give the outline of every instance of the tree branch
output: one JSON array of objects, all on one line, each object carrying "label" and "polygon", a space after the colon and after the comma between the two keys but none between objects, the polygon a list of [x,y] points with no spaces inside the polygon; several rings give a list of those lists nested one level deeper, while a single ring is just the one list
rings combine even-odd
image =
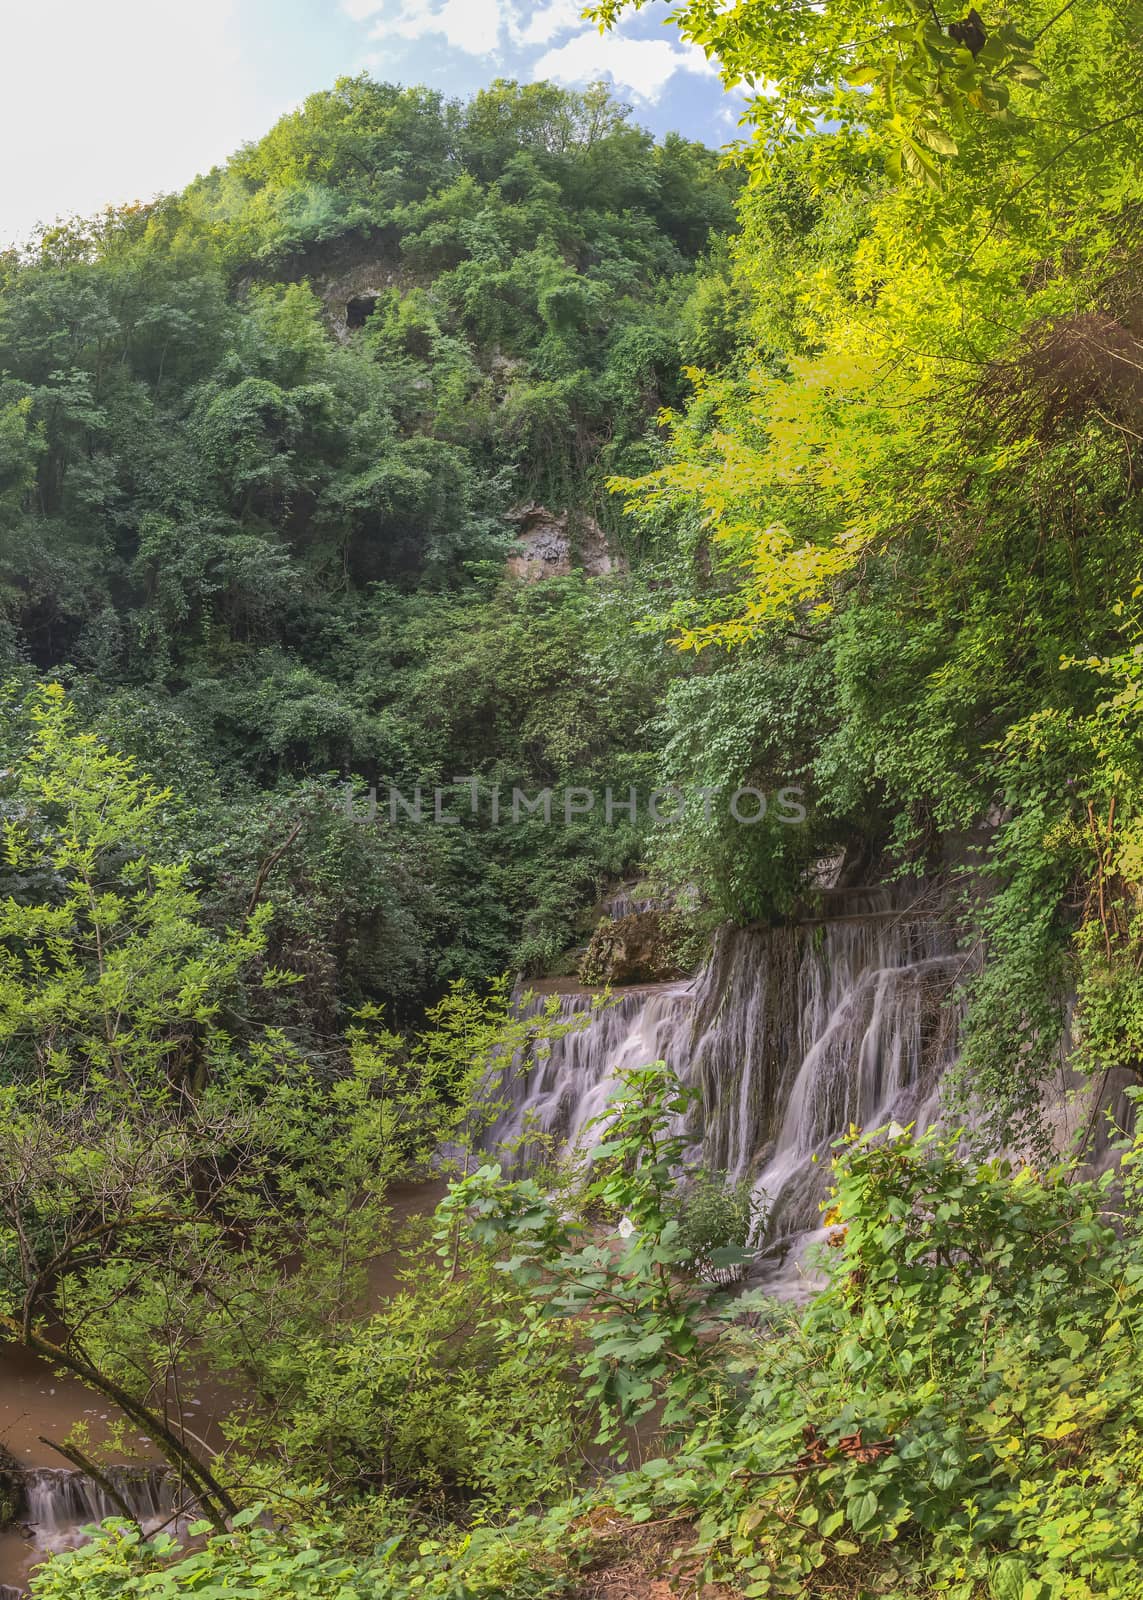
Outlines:
[{"label": "tree branch", "polygon": [[246,912],[248,918],[252,915],[259,903],[269,875],[298,837],[304,822],[300,819],[294,826],[287,838],[267,858],[259,870]]},{"label": "tree branch", "polygon": [[41,1435],[39,1441],[69,1461],[100,1487],[126,1520],[143,1532],[141,1524],[114,1483],[94,1462],[75,1447],[57,1443]]}]

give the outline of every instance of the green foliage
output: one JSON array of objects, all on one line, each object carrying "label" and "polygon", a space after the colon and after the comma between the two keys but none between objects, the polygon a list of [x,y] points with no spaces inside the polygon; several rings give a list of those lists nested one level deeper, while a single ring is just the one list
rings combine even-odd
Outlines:
[{"label": "green foliage", "polygon": [[[340,1050],[308,1063],[284,1033],[244,1011],[243,968],[258,963],[261,989],[290,981],[264,961],[271,906],[251,906],[240,931],[214,931],[205,923],[186,859],[167,865],[154,854],[172,798],[76,723],[73,708],[56,685],[34,694],[1,817],[3,965],[0,969],[0,1332],[98,1391],[167,1458],[216,1529],[238,1508],[233,1471],[205,1450],[186,1409],[205,1382],[238,1383],[227,1425],[233,1454],[265,1440],[267,1416],[278,1416],[289,1459],[288,1407],[310,1383],[310,1402],[326,1411],[330,1398],[309,1369],[327,1351],[329,1384],[342,1372],[357,1386],[379,1335],[392,1358],[427,1345],[430,1326],[442,1352],[473,1308],[472,1283],[424,1302],[398,1302],[381,1329],[355,1337],[346,1324],[363,1300],[369,1264],[391,1248],[387,1195],[395,1180],[422,1177],[443,1138],[462,1149],[481,1129],[470,1102],[518,1047],[543,1036],[545,1020],[511,1020],[503,984],[486,1000],[456,985],[430,1012],[423,1032],[405,1039],[384,1028],[375,1007],[361,1009]],[[471,1409],[467,1467],[457,1431],[441,1430],[435,1378],[417,1393],[406,1370],[388,1379],[395,1439],[338,1447],[365,1472],[388,1458],[431,1481],[443,1459],[459,1483],[498,1506],[504,1478],[479,1451],[503,1464],[515,1431],[549,1442],[552,1473],[568,1449],[555,1346],[548,1416],[538,1416],[534,1387],[523,1407],[520,1351],[498,1333],[489,1346],[508,1349],[478,1408],[469,1373],[455,1386]],[[501,1402],[514,1394],[515,1420]]]},{"label": "green foliage", "polygon": [[[645,717],[670,669],[621,640],[624,577],[593,605],[574,579],[529,595],[504,574],[518,508],[536,497],[582,526],[602,515],[616,554],[622,533],[603,488],[604,470],[641,468],[658,407],[683,398],[677,315],[712,232],[732,229],[738,181],[709,151],[675,136],[657,144],[600,85],[583,92],[500,81],[466,104],[361,78],[341,80],[179,196],[56,228],[4,259],[0,308],[0,660],[79,685],[86,717],[111,721],[119,748],[145,748],[157,722],[182,723],[204,771],[196,806],[203,890],[214,922],[234,917],[301,810],[306,824],[276,865],[269,948],[305,980],[272,1014],[315,1034],[339,1026],[356,1002],[383,998],[411,1012],[453,979],[542,964],[571,942],[576,912],[643,851],[637,831],[593,828],[554,841],[533,830],[491,841],[401,840],[363,829],[355,843],[320,811],[319,781],[354,783],[443,781],[468,772],[534,791],[578,765],[577,781],[622,784],[651,744]],[[623,696],[602,693],[619,664],[631,680]],[[586,624],[592,648],[574,654]]]},{"label": "green foliage", "polygon": [[735,1366],[745,1384],[731,1435],[699,1432],[671,1462],[651,1462],[617,1486],[616,1505],[641,1518],[684,1506],[697,1515],[710,1573],[759,1596],[848,1592],[1056,1597],[1135,1594],[1139,1584],[1137,1460],[1141,1419],[1133,1376],[1139,1333],[1140,1243],[1133,1209],[1122,1242],[1107,1216],[1108,1182],[1081,1182],[1067,1169],[1038,1174],[997,1161],[974,1167],[957,1155],[956,1146],[894,1131],[853,1145],[841,1160],[830,1216],[836,1249],[828,1287],[803,1313],[787,1313],[757,1335],[738,1333]]},{"label": "green foliage", "polygon": [[[720,1281],[724,1275],[736,1276],[760,1242],[766,1219],[766,1202],[755,1191],[749,1178],[731,1184],[726,1174],[703,1169],[689,1176],[686,1185],[670,1200],[668,1209],[678,1223],[680,1244],[692,1269],[705,1278]],[[741,1253],[741,1264],[734,1260],[734,1252]]]},{"label": "green foliage", "polygon": [[[268,911],[254,912],[245,931],[214,938],[202,929],[187,862],[169,866],[145,859],[144,848],[171,796],[137,774],[132,763],[76,729],[74,713],[58,684],[37,691],[30,708],[31,738],[5,794],[1,880],[9,889],[0,907],[0,1042],[7,1077],[48,1073],[63,1085],[80,1075],[97,1087],[113,1085],[145,1095],[154,1083],[167,1088],[197,1081],[208,1058],[222,1008],[246,967],[264,950]],[[261,976],[267,985],[289,981],[286,975],[267,967]]]},{"label": "green foliage", "polygon": [[588,1413],[572,1382],[575,1355],[572,1331],[544,1318],[523,1290],[515,1290],[485,1257],[469,1255],[463,1265],[417,1254],[405,1263],[405,1286],[381,1309],[334,1345],[312,1342],[278,1354],[275,1382],[279,1392],[292,1396],[275,1424],[274,1451],[292,1482],[320,1477],[333,1493],[359,1493],[363,1483],[421,1503],[465,1506],[469,1515],[496,1521],[557,1498],[574,1484]]},{"label": "green foliage", "polygon": [[[499,1166],[485,1166],[453,1188],[440,1213],[450,1228],[463,1227],[483,1248],[509,1248],[501,1269],[532,1288],[546,1316],[590,1329],[590,1349],[581,1366],[584,1402],[600,1410],[599,1442],[612,1444],[621,1460],[626,1458],[622,1428],[661,1405],[660,1425],[675,1428],[693,1417],[696,1408],[713,1406],[718,1383],[703,1342],[703,1296],[678,1276],[680,1268],[692,1264],[719,1269],[750,1259],[737,1241],[709,1250],[706,1238],[695,1247],[686,1244],[674,1196],[685,1140],[677,1129],[693,1098],[660,1062],[620,1074],[611,1104],[597,1121],[605,1136],[587,1152],[592,1174],[579,1200],[590,1218],[597,1208],[620,1221],[618,1255],[611,1240],[592,1238],[591,1223],[568,1221],[533,1178],[503,1183]],[[442,1249],[448,1250],[451,1232],[442,1233]]]},{"label": "green foliage", "polygon": [[[1138,1586],[1139,1290],[1143,1277],[1137,1207],[1143,1142],[1125,1165],[1124,1215],[1109,1217],[1110,1179],[1083,1182],[1070,1167],[1039,1173],[1001,1161],[967,1162],[954,1140],[916,1139],[898,1127],[857,1140],[839,1160],[829,1213],[829,1286],[805,1309],[762,1307],[763,1316],[711,1322],[670,1274],[681,1259],[670,1197],[678,1148],[666,1125],[686,1108],[660,1067],[631,1074],[620,1091],[587,1201],[625,1209],[643,1230],[623,1250],[570,1248],[569,1226],[531,1180],[505,1186],[491,1167],[455,1186],[440,1214],[443,1265],[344,1343],[334,1364],[301,1354],[313,1377],[289,1438],[299,1467],[310,1452],[378,1451],[379,1429],[395,1453],[377,1456],[432,1478],[435,1447],[455,1450],[446,1476],[474,1461],[499,1485],[529,1493],[513,1446],[550,1461],[544,1406],[557,1408],[567,1360],[590,1329],[582,1397],[637,1414],[647,1406],[642,1379],[668,1398],[664,1426],[689,1420],[690,1434],[672,1454],[652,1457],[591,1495],[597,1506],[637,1524],[665,1518],[693,1524],[704,1575],[757,1597],[852,1592],[1083,1600],[1134,1595]],[[372,1502],[353,1541],[319,1518],[272,1534],[244,1512],[231,1532],[170,1566],[176,1551],[121,1532],[49,1565],[34,1592],[97,1596],[128,1580],[161,1597],[177,1579],[226,1586],[256,1578],[273,1594],[352,1594],[537,1595],[562,1592],[592,1519],[575,1523],[575,1501],[540,1517],[463,1536],[425,1537],[389,1497]],[[430,1356],[454,1316],[476,1316],[477,1382],[466,1402],[459,1368],[437,1369]],[[460,1223],[494,1255],[476,1259],[467,1285],[447,1265]],[[634,1383],[607,1398],[608,1368],[620,1361]],[[528,1370],[540,1384],[533,1416],[524,1407]],[[536,1342],[542,1354],[534,1369],[516,1363]],[[353,1553],[372,1536],[376,1553]]]},{"label": "green foliage", "polygon": [[[702,337],[703,364],[649,471],[612,480],[655,552],[660,583],[645,624],[707,660],[671,685],[661,728],[672,781],[708,786],[728,775],[766,791],[801,783],[811,806],[809,827],[744,830],[697,811],[653,846],[653,864],[675,881],[700,881],[719,909],[741,920],[781,916],[813,894],[815,863],[832,854],[877,870],[943,877],[963,910],[966,979],[972,994],[959,1087],[984,1143],[1037,1140],[1042,1076],[1058,1059],[1073,994],[1080,1066],[1135,1071],[1134,878],[1116,867],[1119,845],[1134,836],[1138,733],[1125,700],[1114,731],[1097,664],[1124,660],[1123,618],[1138,580],[1138,340],[1140,123],[1127,104],[1140,77],[1138,16],[1114,6],[1031,4],[1003,18],[834,0],[822,7],[684,4],[674,17],[683,32],[760,89],[741,232],[717,278],[700,276],[690,301],[699,325],[736,287],[741,319],[733,339]],[[606,24],[625,7],[596,8]]]},{"label": "green foliage", "polygon": [[[1143,1062],[1139,586],[1139,6],[1030,0],[1003,18],[895,0],[680,5],[675,24],[756,92],[746,182],[684,139],[651,140],[605,92],[498,82],[467,105],[354,77],[314,97],[181,196],[50,231],[0,264],[0,651],[13,670],[0,741],[0,1329],[114,1400],[185,1478],[214,1532],[190,1553],[122,1529],[44,1568],[35,1592],[91,1600],[118,1593],[533,1597],[568,1590],[596,1518],[674,1526],[705,1576],[752,1595],[949,1595],[955,1600],[1133,1600],[1140,1590],[1139,1143],[1116,1183],[973,1156],[973,1144],[1041,1151],[1040,1082],[1063,1046],[1102,1084]],[[465,981],[553,960],[609,877],[646,866],[718,916],[781,918],[812,895],[825,856],[849,863],[944,880],[963,905],[970,1001],[959,1088],[972,1138],[861,1137],[841,1156],[827,1228],[828,1287],[804,1309],[711,1296],[746,1260],[759,1217],[750,1192],[682,1168],[689,1097],[660,1062],[626,1074],[575,1195],[471,1165],[504,1063],[558,1027],[511,1018],[503,984],[483,999]],[[530,823],[504,834],[484,814],[415,832],[368,819],[370,787],[452,786],[494,788],[756,787],[770,799],[765,826],[697,806],[672,830]],[[465,1170],[437,1216],[434,1259],[408,1258],[400,1291],[365,1311],[367,1268],[391,1246],[386,1194],[394,1179],[421,1175],[444,1140]],[[531,499],[588,533],[594,516],[635,569],[521,584],[504,563]],[[188,1435],[179,1406],[219,1374],[238,1387],[217,1458]],[[663,1452],[576,1500],[576,1457],[590,1428],[616,1461]]]},{"label": "green foliage", "polygon": [[346,1554],[347,1529],[323,1519],[285,1534],[268,1530],[250,1513],[242,1513],[234,1532],[207,1540],[205,1547],[184,1553],[168,1533],[143,1542],[135,1530],[109,1529],[93,1543],[55,1559],[34,1576],[32,1593],[41,1600],[98,1600],[129,1593],[169,1600],[189,1592],[216,1600],[241,1595],[262,1600],[481,1600],[537,1600],[567,1592],[567,1530],[523,1525],[514,1539],[488,1527],[440,1538],[410,1525],[397,1513],[377,1516],[377,1554],[363,1560]]},{"label": "green foliage", "polygon": [[[902,0],[835,0],[811,9],[794,2],[762,5],[752,0],[717,7],[706,0],[686,0],[673,17],[684,36],[717,60],[727,85],[743,82],[754,92],[748,112],[765,150],[811,134],[824,123],[890,150],[890,172],[941,187],[942,162],[958,155],[964,138],[985,135],[1000,158],[1012,153],[1004,144],[1026,134],[1037,111],[1036,92],[1054,80],[1056,35],[1044,49],[1044,39],[1069,13],[1077,31],[1093,22],[1105,24],[1112,12],[1095,4],[1062,10],[1026,4],[998,21],[970,9],[967,16],[943,15],[936,6]],[[604,27],[612,26],[626,9],[639,9],[646,0],[600,0],[589,12]],[[1113,19],[1123,24],[1119,46],[1138,22],[1138,8],[1129,7]]]}]

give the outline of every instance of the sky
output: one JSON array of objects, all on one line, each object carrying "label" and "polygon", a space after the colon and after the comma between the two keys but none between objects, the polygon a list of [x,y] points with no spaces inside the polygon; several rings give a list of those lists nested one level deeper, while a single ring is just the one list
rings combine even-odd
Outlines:
[{"label": "sky", "polygon": [[188,0],[0,0],[0,149],[5,152],[0,192],[0,247],[27,239],[39,223],[138,200],[181,187],[266,131],[279,116],[341,75],[367,71],[380,80],[429,86],[463,97],[499,76],[576,85],[607,77],[643,125],[660,134],[673,128],[717,146],[736,137],[741,101],[725,93],[713,67],[668,24],[665,0],[654,0],[607,37],[582,19],[579,0]]}]

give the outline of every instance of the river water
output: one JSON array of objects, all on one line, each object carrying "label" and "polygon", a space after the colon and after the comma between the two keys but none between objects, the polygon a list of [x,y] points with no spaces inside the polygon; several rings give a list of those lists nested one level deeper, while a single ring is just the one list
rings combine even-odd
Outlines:
[{"label": "river water", "polygon": [[[120,1494],[148,1532],[174,1525],[176,1511],[170,1482],[157,1466],[162,1459],[146,1439],[130,1428],[116,1407],[72,1377],[56,1375],[49,1365],[18,1346],[0,1346],[0,1439],[25,1472],[27,1524],[0,1532],[0,1600],[6,1600],[5,1587],[21,1592],[33,1568],[52,1552],[77,1546],[82,1540],[83,1527],[121,1514],[98,1486],[55,1453],[43,1438],[63,1442],[77,1422],[86,1426],[85,1453],[101,1461],[100,1450],[116,1437],[111,1475]],[[369,1270],[369,1302],[379,1306],[399,1289],[402,1242],[417,1221],[433,1212],[447,1185],[436,1182],[395,1185],[388,1196],[396,1241],[392,1250],[376,1258]],[[204,1387],[202,1399],[189,1401],[187,1426],[214,1446],[222,1443],[216,1421],[226,1410],[227,1398],[223,1390]]]}]

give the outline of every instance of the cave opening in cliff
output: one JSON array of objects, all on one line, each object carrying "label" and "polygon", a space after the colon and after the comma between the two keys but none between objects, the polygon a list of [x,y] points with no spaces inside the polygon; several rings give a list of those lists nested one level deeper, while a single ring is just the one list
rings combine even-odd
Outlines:
[{"label": "cave opening in cliff", "polygon": [[377,296],[363,296],[350,299],[346,306],[346,324],[349,329],[363,328],[376,307],[377,303]]}]

